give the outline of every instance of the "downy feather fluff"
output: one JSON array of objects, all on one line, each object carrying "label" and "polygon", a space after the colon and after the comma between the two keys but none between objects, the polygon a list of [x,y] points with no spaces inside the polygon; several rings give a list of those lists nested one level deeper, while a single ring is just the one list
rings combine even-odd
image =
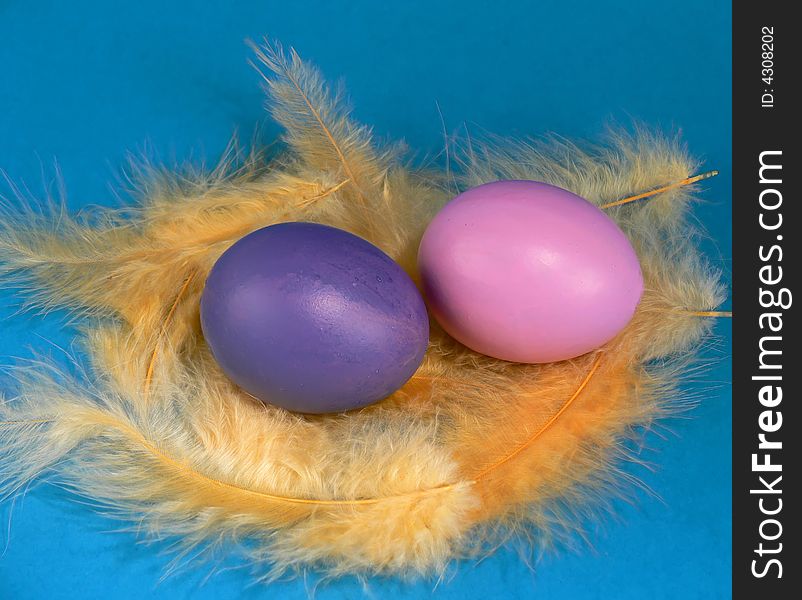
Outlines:
[{"label": "downy feather fluff", "polygon": [[[419,576],[440,573],[452,559],[483,554],[508,537],[524,535],[540,546],[580,528],[588,511],[603,506],[633,483],[620,462],[628,459],[625,442],[661,418],[687,407],[675,385],[694,365],[696,350],[711,328],[707,314],[725,298],[718,274],[698,253],[688,216],[693,200],[693,185],[671,186],[692,174],[697,166],[677,140],[637,128],[632,134],[612,133],[602,143],[578,145],[556,138],[518,141],[491,137],[454,143],[454,172],[417,170],[407,164],[402,147],[377,144],[369,129],[352,121],[341,92],[331,92],[316,69],[302,62],[296,53],[268,43],[255,47],[272,115],[284,129],[284,151],[272,159],[231,146],[217,168],[207,172],[172,172],[152,166],[137,166],[138,202],[121,210],[103,208],[75,217],[56,206],[7,205],[0,213],[0,284],[19,289],[31,309],[68,308],[76,317],[88,364],[85,377],[68,376],[46,362],[12,368],[16,392],[0,404],[0,496],[8,498],[44,475],[125,520],[136,521],[148,537],[175,539],[180,557],[238,547],[268,578],[310,567],[334,576],[346,574]],[[598,351],[571,361],[542,365],[513,364],[479,355],[460,345],[433,324],[430,347],[420,370],[401,390],[374,406],[341,415],[301,416],[256,401],[233,386],[216,366],[201,336],[197,303],[207,274],[220,254],[245,233],[285,220],[319,221],[352,231],[382,248],[416,278],[416,248],[430,217],[459,189],[502,178],[537,179],[566,188],[602,207],[635,194],[668,186],[648,200],[609,207],[608,211],[630,237],[640,257],[647,289],[634,319],[617,338]]]}]

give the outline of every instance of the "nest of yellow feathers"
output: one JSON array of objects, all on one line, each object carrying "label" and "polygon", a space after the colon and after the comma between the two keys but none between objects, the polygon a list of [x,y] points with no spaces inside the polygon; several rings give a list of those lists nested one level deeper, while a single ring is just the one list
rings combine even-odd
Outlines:
[{"label": "nest of yellow feathers", "polygon": [[[611,135],[602,144],[575,145],[562,140],[477,140],[450,148],[456,166],[447,172],[410,167],[400,146],[376,145],[369,129],[353,122],[339,95],[330,92],[315,69],[275,45],[259,49],[272,115],[284,129],[284,151],[269,159],[232,148],[212,172],[182,172],[140,167],[139,202],[122,210],[102,209],[74,218],[53,207],[9,207],[0,212],[0,284],[21,289],[30,308],[66,307],[80,318],[80,335],[85,344],[86,376],[75,378],[43,363],[12,368],[17,391],[0,406],[0,496],[10,497],[44,474],[122,518],[138,522],[148,537],[176,539],[180,556],[237,548],[268,577],[309,567],[331,574],[425,575],[440,572],[450,560],[488,552],[506,538],[521,535],[540,545],[581,527],[586,511],[623,492],[633,477],[620,468],[628,457],[626,441],[667,415],[688,407],[676,385],[694,363],[724,294],[719,273],[707,265],[696,248],[697,235],[688,219],[697,167],[677,141],[644,131]],[[404,387],[377,405],[338,415],[301,415],[258,402],[235,387],[217,367],[201,335],[198,304],[206,276],[219,256],[242,236],[276,222],[311,221],[343,228],[377,245],[416,279],[416,250],[429,220],[459,189],[499,179],[537,179],[569,190],[605,209],[631,240],[641,264],[646,288],[634,318],[620,335],[597,351],[569,361],[538,365],[515,364],[482,356],[457,343],[434,325],[424,363]]]}]

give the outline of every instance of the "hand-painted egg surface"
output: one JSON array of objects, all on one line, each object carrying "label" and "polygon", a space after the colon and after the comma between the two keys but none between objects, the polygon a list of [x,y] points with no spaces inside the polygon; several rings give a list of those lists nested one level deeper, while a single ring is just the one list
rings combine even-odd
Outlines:
[{"label": "hand-painted egg surface", "polygon": [[500,181],[477,186],[457,196],[438,213],[425,232],[419,250],[419,267],[427,300],[436,319],[450,335],[477,352],[505,360],[526,363],[540,363],[570,359],[599,347],[614,337],[632,318],[644,287],[638,259],[627,237],[606,214],[579,196],[558,187],[534,181]]},{"label": "hand-painted egg surface", "polygon": [[261,400],[296,412],[323,413],[350,410],[381,400],[403,385],[417,369],[427,348],[429,329],[425,305],[414,283],[398,264],[372,244],[350,233],[321,224],[293,222],[270,226],[245,236],[225,252],[211,270],[201,300],[201,321],[206,342],[225,373],[240,387]]}]

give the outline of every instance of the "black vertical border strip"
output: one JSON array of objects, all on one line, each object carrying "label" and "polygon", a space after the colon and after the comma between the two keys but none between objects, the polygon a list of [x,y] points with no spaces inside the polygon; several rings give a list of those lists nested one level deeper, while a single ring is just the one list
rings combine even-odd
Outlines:
[{"label": "black vertical border strip", "polygon": [[[802,23],[790,13],[799,4],[780,0],[733,2],[733,357],[733,597],[739,599],[773,599],[798,598],[802,592],[799,582],[802,565],[799,551],[798,513],[801,509],[797,464],[802,453],[798,379],[802,376],[802,365],[795,364],[800,343],[795,304],[787,309],[761,307],[761,289],[778,293],[783,288],[802,294],[796,282],[800,270],[799,227],[800,177],[799,146],[800,76],[802,72]],[[759,449],[760,417],[768,409],[760,403],[759,392],[768,383],[782,387],[783,401],[771,410],[782,412],[782,425],[777,432],[766,433],[768,439],[782,442],[782,450],[769,450],[771,463],[782,464],[782,472],[757,472],[752,469],[753,454],[759,463],[765,460],[766,451]],[[783,352],[772,360],[783,368],[770,371],[759,369],[760,339],[767,335],[782,336],[782,341],[767,342]],[[781,178],[783,183],[770,184],[760,181],[760,154],[765,151],[779,151],[783,154],[765,155],[764,162],[782,163],[782,171],[766,171],[766,179]],[[782,205],[773,211],[760,207],[760,193],[772,187],[782,195]],[[772,35],[772,81],[763,81],[764,35]],[[772,332],[761,326],[761,314],[778,311],[782,316],[782,332]],[[782,266],[783,281],[771,286],[760,281],[761,267],[774,265],[762,273],[772,279]],[[765,230],[759,222],[763,212],[765,222],[774,225],[781,212],[784,223],[776,230]],[[760,477],[772,484],[779,475],[783,477],[774,487],[783,493],[767,494]],[[782,579],[776,563],[769,567],[764,577],[755,577],[752,569],[762,574],[773,557],[782,563]],[[754,380],[753,376],[781,374],[782,381],[769,382]],[[774,245],[782,247],[782,262],[776,250],[767,261],[763,259]],[[775,515],[762,514],[760,500],[767,511],[775,511],[781,498],[782,510]],[[765,197],[767,204],[775,204],[779,196],[771,191]],[[773,107],[764,107],[766,93],[772,94]],[[777,415],[773,412],[765,423],[776,424]],[[778,520],[783,531],[775,540],[765,539],[778,535]],[[759,554],[761,544],[771,552]],[[802,295],[793,301],[802,303]]]}]

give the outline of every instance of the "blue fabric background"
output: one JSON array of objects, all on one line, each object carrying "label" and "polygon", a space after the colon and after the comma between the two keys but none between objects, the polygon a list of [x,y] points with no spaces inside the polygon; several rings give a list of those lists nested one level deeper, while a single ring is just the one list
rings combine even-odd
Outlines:
[{"label": "blue fabric background", "polygon": [[[40,198],[53,183],[57,160],[72,208],[115,201],[110,185],[129,151],[145,148],[165,160],[215,158],[235,128],[246,136],[265,119],[257,75],[246,64],[245,38],[267,34],[297,48],[330,78],[345,77],[359,120],[374,125],[378,135],[405,139],[423,154],[437,154],[443,141],[438,105],[449,129],[464,122],[502,134],[535,134],[552,131],[571,137],[595,137],[611,119],[627,123],[633,118],[664,128],[681,127],[691,150],[723,175],[704,184],[706,202],[696,212],[710,233],[712,256],[728,273],[731,241],[730,6],[726,1],[481,1],[328,2],[226,1],[124,3],[77,0],[71,2],[0,0],[0,169]],[[368,584],[372,597],[499,598],[721,598],[730,597],[731,486],[730,325],[723,321],[715,328],[725,339],[708,355],[719,360],[697,391],[702,403],[689,420],[672,421],[667,439],[651,436],[647,458],[659,464],[655,473],[637,471],[661,499],[641,492],[636,505],[619,505],[619,518],[591,528],[592,548],[551,553],[531,572],[512,551],[503,550],[478,565],[462,564],[441,584],[374,580]],[[169,558],[159,553],[163,546],[145,546],[84,506],[65,501],[62,491],[42,485],[0,511],[0,598],[16,600],[54,598],[305,598],[314,580],[249,587],[248,573],[233,563],[204,583],[208,569],[181,574],[157,583]],[[13,316],[13,297],[0,294],[0,363],[55,343],[67,347],[72,334],[58,317]],[[318,599],[361,597],[364,588],[355,580],[342,580],[318,590]]]}]

